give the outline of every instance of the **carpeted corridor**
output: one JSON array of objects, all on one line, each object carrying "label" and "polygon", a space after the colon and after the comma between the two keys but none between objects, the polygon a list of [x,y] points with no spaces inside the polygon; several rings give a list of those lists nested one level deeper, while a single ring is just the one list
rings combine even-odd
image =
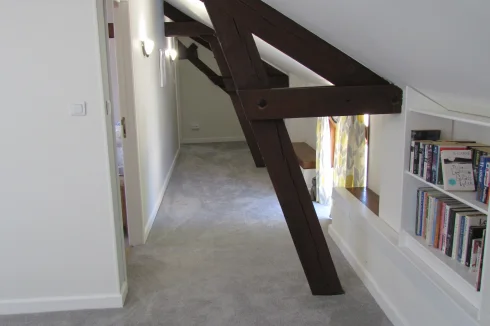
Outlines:
[{"label": "carpeted corridor", "polygon": [[387,326],[391,324],[349,265],[331,239],[326,237],[346,295],[327,297],[316,297],[311,294],[266,170],[255,168],[245,143],[184,145],[147,244],[132,249],[128,261],[129,294],[123,309],[83,311],[10,316],[0,316],[0,326],[29,325],[44,326],[169,325],[200,325],[215,326],[254,325],[265,326],[272,325]]}]

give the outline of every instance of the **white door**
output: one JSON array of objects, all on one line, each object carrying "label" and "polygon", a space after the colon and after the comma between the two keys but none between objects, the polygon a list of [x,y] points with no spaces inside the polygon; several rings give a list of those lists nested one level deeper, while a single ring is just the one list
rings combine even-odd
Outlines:
[{"label": "white door", "polygon": [[141,188],[139,174],[138,152],[136,126],[135,121],[134,98],[132,80],[130,27],[128,2],[117,2],[110,0],[106,0],[106,19],[108,24],[112,24],[114,38],[108,38],[108,48],[109,66],[114,126],[118,131],[116,135],[116,158],[118,166],[118,172],[121,176],[121,180],[124,184],[123,203],[126,209],[126,218],[124,222],[127,227],[130,245],[144,244],[144,232],[142,222],[142,211]]}]

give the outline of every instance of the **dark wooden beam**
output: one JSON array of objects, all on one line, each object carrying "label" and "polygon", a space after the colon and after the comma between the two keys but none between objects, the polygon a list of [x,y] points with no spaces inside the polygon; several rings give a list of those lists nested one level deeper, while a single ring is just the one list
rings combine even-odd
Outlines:
[{"label": "dark wooden beam", "polygon": [[[343,293],[330,253],[312,203],[286,128],[283,120],[263,120],[261,121],[251,121],[252,130],[259,147],[275,190],[312,293],[318,295],[330,295]],[[236,87],[240,90],[269,89],[269,80],[251,33],[244,28],[243,21],[237,19],[238,14],[232,15],[235,0],[204,0]]]},{"label": "dark wooden beam", "polygon": [[[164,4],[164,14],[169,18],[175,22],[195,22],[195,20],[187,15],[181,12],[181,11],[165,1]],[[266,70],[269,76],[279,76],[283,78],[288,80],[289,85],[289,76],[271,65],[264,61],[263,61]],[[199,37],[191,37],[193,40],[209,50],[211,50],[211,48],[208,41],[204,40]],[[286,85],[281,87],[287,87]],[[284,82],[281,82],[282,85]]]},{"label": "dark wooden beam", "polygon": [[165,36],[170,37],[180,36],[191,37],[197,37],[203,35],[214,35],[214,30],[201,23],[197,22],[165,22]]},{"label": "dark wooden beam", "polygon": [[175,22],[191,22],[195,21],[195,20],[182,12],[181,11],[170,4],[168,2],[164,1],[164,15]]},{"label": "dark wooden beam", "polygon": [[402,91],[394,85],[369,85],[367,86],[334,86],[299,88],[268,89],[260,90],[243,90],[238,91],[248,119],[255,120],[311,117],[370,114],[400,113],[402,104]]},{"label": "dark wooden beam", "polygon": [[227,12],[235,17],[237,21],[249,31],[258,37],[302,64],[337,86],[377,85],[388,84],[388,82],[358,62],[293,21],[260,0],[232,0],[227,6]]},{"label": "dark wooden beam", "polygon": [[[236,93],[236,88],[232,78],[231,79],[231,74],[220,44],[217,38],[213,37],[208,37],[207,39],[214,55],[221,73],[225,81],[225,88],[227,89],[241,127],[250,150],[256,167],[265,167],[265,165],[256,140],[249,120],[246,119],[245,113],[237,94]],[[229,90],[233,88],[233,92]]]}]

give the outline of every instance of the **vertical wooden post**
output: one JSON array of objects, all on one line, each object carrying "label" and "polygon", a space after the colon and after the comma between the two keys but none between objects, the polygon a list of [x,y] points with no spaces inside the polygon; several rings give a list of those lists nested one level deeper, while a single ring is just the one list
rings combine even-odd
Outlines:
[{"label": "vertical wooden post", "polygon": [[[246,117],[244,111],[237,94],[235,90],[235,93],[229,92],[229,95],[236,113],[248,145],[255,163],[256,167],[265,167],[265,165],[251,126],[250,121]],[[209,44],[214,55],[223,78],[228,78],[232,77],[224,55],[218,40],[216,37],[209,36],[204,38]]]},{"label": "vertical wooden post", "polygon": [[[266,165],[302,265],[312,293],[316,295],[333,295],[343,293],[331,256],[299,166],[288,134],[283,120],[265,120],[263,121],[251,121],[251,126]],[[233,0],[203,0],[214,26],[230,71],[237,89],[241,90],[262,89],[269,88],[268,79],[251,33],[243,28],[238,17],[232,16],[229,5]]]}]

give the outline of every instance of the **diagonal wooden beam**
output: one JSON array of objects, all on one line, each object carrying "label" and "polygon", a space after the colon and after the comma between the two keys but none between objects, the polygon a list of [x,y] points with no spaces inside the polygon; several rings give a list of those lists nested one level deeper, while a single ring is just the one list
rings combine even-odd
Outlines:
[{"label": "diagonal wooden beam", "polygon": [[[175,22],[195,22],[195,20],[187,15],[181,12],[181,11],[165,1],[164,4],[164,14],[169,18]],[[288,75],[264,61],[263,62],[267,72],[269,76],[277,76],[282,78],[284,80],[287,79],[289,85],[289,79]],[[200,44],[209,50],[211,50],[209,43],[201,38],[202,37],[197,37],[193,36],[192,39],[196,42]],[[284,84],[284,81],[283,81],[279,84]],[[280,87],[288,87],[286,86],[277,86]]]},{"label": "diagonal wooden beam", "polygon": [[[331,256],[312,203],[283,120],[251,121],[252,129],[257,141],[286,220],[290,232],[312,293],[319,295],[330,295],[343,293]],[[233,4],[237,0],[204,0],[236,87],[240,90],[269,89],[269,81],[263,64],[251,34],[232,13]]]},{"label": "diagonal wooden beam", "polygon": [[182,36],[189,37],[196,37],[204,35],[214,35],[214,30],[201,23],[197,22],[165,22],[165,35],[168,37]]},{"label": "diagonal wooden beam", "polygon": [[227,10],[229,14],[233,15],[240,24],[253,34],[307,67],[337,86],[377,85],[388,84],[387,81],[344,53],[263,2],[259,0],[234,0],[229,3]]},{"label": "diagonal wooden beam", "polygon": [[246,90],[238,91],[248,119],[255,120],[311,117],[347,115],[401,113],[402,91],[394,85],[369,85],[367,86],[334,86],[299,88]]}]

